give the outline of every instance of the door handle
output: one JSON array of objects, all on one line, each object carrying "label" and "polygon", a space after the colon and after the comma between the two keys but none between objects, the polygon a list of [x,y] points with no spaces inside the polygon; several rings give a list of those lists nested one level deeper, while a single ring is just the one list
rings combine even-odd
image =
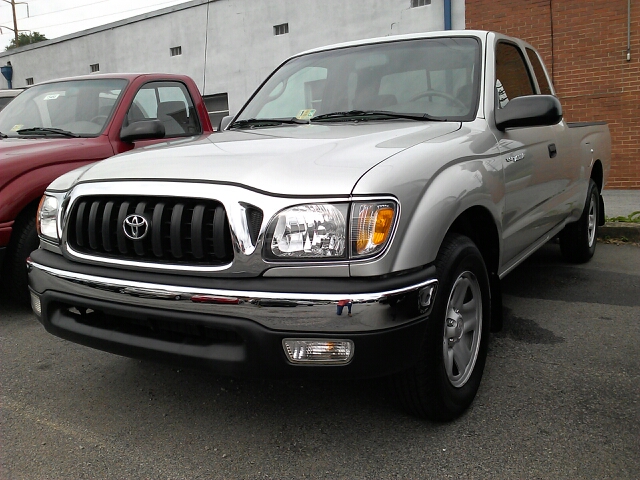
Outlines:
[{"label": "door handle", "polygon": [[557,150],[556,145],[552,143],[548,145],[549,157],[552,158],[556,157],[557,153]]}]

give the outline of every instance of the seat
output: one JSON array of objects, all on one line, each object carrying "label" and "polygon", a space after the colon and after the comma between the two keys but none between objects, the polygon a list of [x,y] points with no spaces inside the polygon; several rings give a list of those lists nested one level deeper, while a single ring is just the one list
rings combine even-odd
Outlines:
[{"label": "seat", "polygon": [[135,100],[131,105],[124,120],[123,127],[125,127],[131,124],[139,121],[146,120],[147,118]]},{"label": "seat", "polygon": [[473,93],[473,84],[465,84],[459,88],[456,94],[456,98],[462,102],[465,106],[470,107],[471,105]]},{"label": "seat", "polygon": [[397,99],[395,95],[391,94],[380,94],[373,98],[373,109],[378,110],[382,110],[390,106],[397,105]]},{"label": "seat", "polygon": [[185,103],[181,101],[166,101],[158,104],[157,111],[157,118],[165,125],[165,135],[168,136],[179,135],[187,133],[188,118]]}]

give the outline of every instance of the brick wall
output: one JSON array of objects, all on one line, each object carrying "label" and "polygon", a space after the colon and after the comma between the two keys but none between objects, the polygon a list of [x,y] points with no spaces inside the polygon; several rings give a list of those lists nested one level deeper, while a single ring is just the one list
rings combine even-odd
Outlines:
[{"label": "brick wall", "polygon": [[612,167],[607,188],[640,189],[640,5],[634,0],[631,7],[631,61],[627,61],[627,0],[590,1],[586,0],[465,0],[466,29],[492,30],[524,39],[538,49],[552,75],[557,94],[563,105],[566,121],[583,121],[600,120],[608,122],[612,137]]}]

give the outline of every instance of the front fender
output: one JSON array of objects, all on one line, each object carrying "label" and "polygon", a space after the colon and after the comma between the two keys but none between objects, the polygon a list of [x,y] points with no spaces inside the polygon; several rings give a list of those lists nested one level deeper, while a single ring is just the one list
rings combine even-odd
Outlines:
[{"label": "front fender", "polygon": [[398,252],[393,265],[393,270],[405,270],[432,263],[435,259],[445,236],[457,218],[472,207],[481,207],[489,212],[498,231],[498,238],[502,238],[501,225],[501,217],[504,205],[504,191],[500,161],[497,157],[492,159],[464,160],[450,164],[433,179],[426,189],[425,193],[416,206],[403,235],[399,240]]},{"label": "front fender", "polygon": [[0,191],[0,223],[6,222],[14,220],[24,208],[33,202],[40,199],[48,185],[55,179],[61,175],[71,170],[92,162],[92,161],[81,161],[51,165],[29,171],[15,178]]},{"label": "front fender", "polygon": [[353,190],[355,195],[371,195],[384,193],[394,195],[400,202],[400,217],[396,233],[385,255],[375,260],[351,263],[351,276],[366,276],[381,275],[416,268],[432,263],[447,232],[458,217],[471,207],[481,207],[487,210],[493,218],[500,237],[501,235],[501,219],[504,206],[504,183],[502,162],[495,137],[486,127],[484,120],[478,120],[473,124],[464,126],[459,131],[413,147],[393,156],[366,174]]}]

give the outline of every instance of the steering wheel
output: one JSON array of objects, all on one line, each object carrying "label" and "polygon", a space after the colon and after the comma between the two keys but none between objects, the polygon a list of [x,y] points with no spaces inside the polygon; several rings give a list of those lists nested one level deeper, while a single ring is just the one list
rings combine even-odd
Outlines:
[{"label": "steering wheel", "polygon": [[106,121],[108,117],[107,115],[97,115],[90,119],[90,122],[95,123],[101,125],[103,125]]},{"label": "steering wheel", "polygon": [[440,97],[463,109],[469,109],[462,101],[455,97],[449,94],[442,92],[434,90],[428,90],[417,95],[410,99],[410,101],[415,101],[421,98],[426,97]]}]

